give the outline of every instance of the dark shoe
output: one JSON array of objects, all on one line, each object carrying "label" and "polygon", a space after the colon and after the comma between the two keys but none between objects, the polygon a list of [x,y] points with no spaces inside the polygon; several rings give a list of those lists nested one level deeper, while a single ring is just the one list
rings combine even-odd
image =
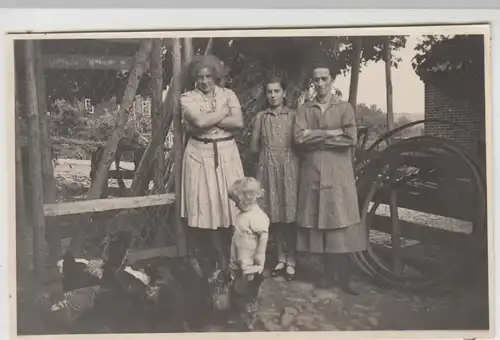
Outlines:
[{"label": "dark shoe", "polygon": [[272,277],[283,276],[284,272],[285,272],[286,264],[285,262],[279,261],[275,266],[271,273],[271,275]]}]

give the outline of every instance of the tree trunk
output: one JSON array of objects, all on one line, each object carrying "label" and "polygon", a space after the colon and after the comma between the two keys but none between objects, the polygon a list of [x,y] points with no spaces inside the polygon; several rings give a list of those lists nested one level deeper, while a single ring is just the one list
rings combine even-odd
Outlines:
[{"label": "tree trunk", "polygon": [[351,75],[349,91],[349,97],[348,101],[356,112],[357,98],[359,81],[360,67],[362,51],[362,37],[360,36],[355,38],[353,45],[354,45],[353,53],[353,57],[351,71]]},{"label": "tree trunk", "polygon": [[210,37],[207,43],[206,49],[205,50],[204,55],[207,55],[211,53],[213,47],[213,43],[214,39],[211,37]]},{"label": "tree trunk", "polygon": [[39,110],[35,62],[37,57],[35,53],[35,41],[28,39],[25,43],[26,48],[25,55],[27,108],[28,121],[29,125],[29,134],[28,143],[30,166],[29,166],[32,183],[32,210],[34,245],[34,264],[36,273],[39,280],[43,282],[47,280],[46,251],[46,229],[44,212],[43,207],[44,202],[42,170],[42,158],[40,144],[41,139],[40,128]]},{"label": "tree trunk", "polygon": [[384,48],[385,56],[385,67],[386,89],[387,111],[387,125],[388,131],[394,130],[394,123],[393,100],[393,94],[391,74],[391,63],[392,61],[390,43],[390,37],[387,37]]},{"label": "tree trunk", "polygon": [[[41,41],[35,42],[37,59],[36,64],[37,82],[38,102],[40,126],[40,144],[42,161],[41,165],[42,169],[44,204],[51,204],[56,203],[57,196],[56,191],[56,186],[52,161],[52,148],[50,138],[50,133],[49,118],[47,115],[47,100],[45,79],[43,69],[42,60]],[[59,230],[53,223],[54,219],[46,218],[47,227],[46,234],[49,250],[49,266],[51,273],[51,277],[57,277],[57,262],[61,255],[61,238]]]},{"label": "tree trunk", "polygon": [[187,249],[186,236],[183,222],[181,218],[181,195],[182,185],[181,178],[182,174],[183,142],[183,135],[181,111],[179,98],[180,99],[182,88],[182,71],[181,48],[181,44],[180,39],[174,37],[173,52],[173,75],[171,91],[174,99],[173,102],[172,112],[174,113],[174,144],[173,148],[174,154],[174,165],[175,169],[174,174],[176,199],[175,202],[176,242],[179,256],[185,256],[187,253]]},{"label": "tree trunk", "polygon": [[[101,158],[99,162],[95,177],[88,194],[86,198],[88,200],[99,198],[105,183],[107,183],[109,170],[111,164],[114,160],[118,144],[124,135],[125,130],[125,126],[129,118],[130,108],[134,102],[138,85],[143,74],[147,69],[148,61],[152,47],[152,40],[149,39],[142,42],[134,62],[134,66],[128,78],[127,84],[119,108],[117,115],[115,128],[110,137],[106,145]],[[75,254],[80,254],[83,245],[85,233],[85,227],[79,227],[77,235],[72,240],[69,249]]]},{"label": "tree trunk", "polygon": [[155,158],[156,151],[159,145],[163,143],[173,119],[173,111],[172,107],[174,104],[174,99],[172,89],[171,87],[163,104],[163,110],[168,110],[163,113],[163,117],[159,127],[152,137],[152,138],[143,155],[134,176],[130,190],[132,195],[137,195],[137,194],[145,181],[150,168]]},{"label": "tree trunk", "polygon": [[102,158],[99,163],[96,175],[96,180],[93,182],[86,199],[95,199],[100,197],[102,185],[108,178],[109,168],[115,157],[116,150],[119,142],[124,135],[124,129],[129,117],[129,109],[134,102],[135,96],[141,77],[147,69],[148,60],[152,47],[152,40],[148,39],[141,43],[140,49],[135,61],[134,67],[129,76],[123,97],[120,104],[120,108],[117,114],[117,118],[116,126],[110,137],[104,150]]},{"label": "tree trunk", "polygon": [[[170,86],[162,106],[163,111],[162,115],[163,117],[158,129],[160,133],[154,133],[150,142],[144,153],[138,168],[136,172],[130,189],[131,195],[137,193],[146,177],[147,174],[155,157],[155,151],[159,144],[163,144],[166,136],[167,135],[174,117],[174,107],[179,98],[175,99],[173,88],[173,82],[174,78],[173,75],[170,82]],[[192,47],[184,48],[184,56],[185,60],[191,60],[192,55]],[[175,146],[169,153],[169,157],[175,157]],[[205,52],[206,55],[210,51],[211,43],[208,43]],[[168,162],[168,158],[165,162],[165,171],[169,171]],[[164,175],[164,179],[161,184],[162,188],[168,179]],[[172,46],[176,44],[169,40],[165,43]],[[184,38],[188,41],[187,45],[192,43],[190,38]],[[182,71],[182,60],[181,62],[181,73]],[[187,51],[191,51],[190,53],[185,52]]]},{"label": "tree trunk", "polygon": [[[152,86],[152,136],[157,133],[163,133],[158,128],[161,124],[163,111],[162,106],[163,77],[162,56],[161,48],[162,46],[162,39],[155,39],[153,43],[151,55]],[[165,161],[163,143],[160,143],[157,148],[156,153],[156,168],[154,181],[155,183],[155,191],[158,193],[163,189],[160,187],[161,183],[162,174],[161,172],[164,167],[164,159]]]}]

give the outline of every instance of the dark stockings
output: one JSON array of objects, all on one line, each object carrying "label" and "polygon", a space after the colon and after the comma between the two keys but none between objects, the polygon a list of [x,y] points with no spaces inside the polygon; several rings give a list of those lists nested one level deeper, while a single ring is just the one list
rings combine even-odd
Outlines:
[{"label": "dark stockings", "polygon": [[221,229],[215,230],[207,230],[196,228],[189,228],[189,245],[191,253],[197,259],[204,274],[207,276],[211,274],[215,268],[214,263],[215,261],[220,269],[225,270],[228,268],[228,261],[229,255],[224,246],[225,234],[229,232]]},{"label": "dark stockings", "polygon": [[287,224],[281,224],[275,223],[272,228],[274,239],[275,239],[277,258],[278,262],[287,262],[287,257],[293,259],[289,265],[295,265],[295,252],[297,239],[296,230],[293,225]]},{"label": "dark stockings", "polygon": [[323,254],[323,264],[325,272],[325,276],[322,285],[324,286],[332,284],[336,285],[345,292],[352,295],[356,295],[360,294],[353,288],[351,281],[352,275],[349,260],[350,262],[349,254]]}]

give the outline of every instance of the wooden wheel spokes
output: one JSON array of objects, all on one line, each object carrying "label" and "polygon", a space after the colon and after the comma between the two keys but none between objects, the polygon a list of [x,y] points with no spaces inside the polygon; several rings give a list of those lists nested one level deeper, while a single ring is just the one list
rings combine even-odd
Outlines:
[{"label": "wooden wheel spokes", "polygon": [[451,278],[465,268],[466,263],[484,249],[486,214],[484,177],[475,159],[455,144],[445,140],[429,137],[416,137],[399,142],[382,152],[371,157],[366,164],[357,168],[357,184],[363,222],[367,225],[369,241],[368,251],[353,255],[354,260],[364,272],[377,279],[391,285],[412,288],[423,288]]}]

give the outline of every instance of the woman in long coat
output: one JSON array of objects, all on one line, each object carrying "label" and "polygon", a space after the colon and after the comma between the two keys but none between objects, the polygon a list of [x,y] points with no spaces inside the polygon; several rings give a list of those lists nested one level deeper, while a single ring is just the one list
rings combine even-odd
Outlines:
[{"label": "woman in long coat", "polygon": [[322,286],[337,282],[344,291],[353,294],[358,294],[352,287],[347,264],[348,254],[365,250],[367,245],[367,235],[365,226],[361,223],[351,153],[356,143],[357,133],[353,108],[349,103],[339,100],[331,91],[333,79],[328,63],[318,63],[313,68],[312,77],[316,92],[315,98],[299,107],[294,126],[294,140],[300,155],[300,168],[297,223],[298,229],[297,250],[324,255],[325,276],[321,281]]},{"label": "woman in long coat", "polygon": [[200,250],[204,250],[203,259],[216,255],[219,268],[226,271],[228,265],[228,254],[224,251],[221,240],[221,232],[232,226],[237,212],[236,206],[229,200],[228,189],[236,180],[244,176],[241,159],[233,133],[242,128],[243,122],[241,108],[238,99],[233,91],[218,86],[222,73],[222,65],[218,58],[212,55],[194,57],[188,69],[196,84],[196,88],[181,95],[180,101],[183,118],[190,136],[185,151],[183,159],[183,165],[181,199],[181,216],[186,219],[189,227],[191,238]]}]

